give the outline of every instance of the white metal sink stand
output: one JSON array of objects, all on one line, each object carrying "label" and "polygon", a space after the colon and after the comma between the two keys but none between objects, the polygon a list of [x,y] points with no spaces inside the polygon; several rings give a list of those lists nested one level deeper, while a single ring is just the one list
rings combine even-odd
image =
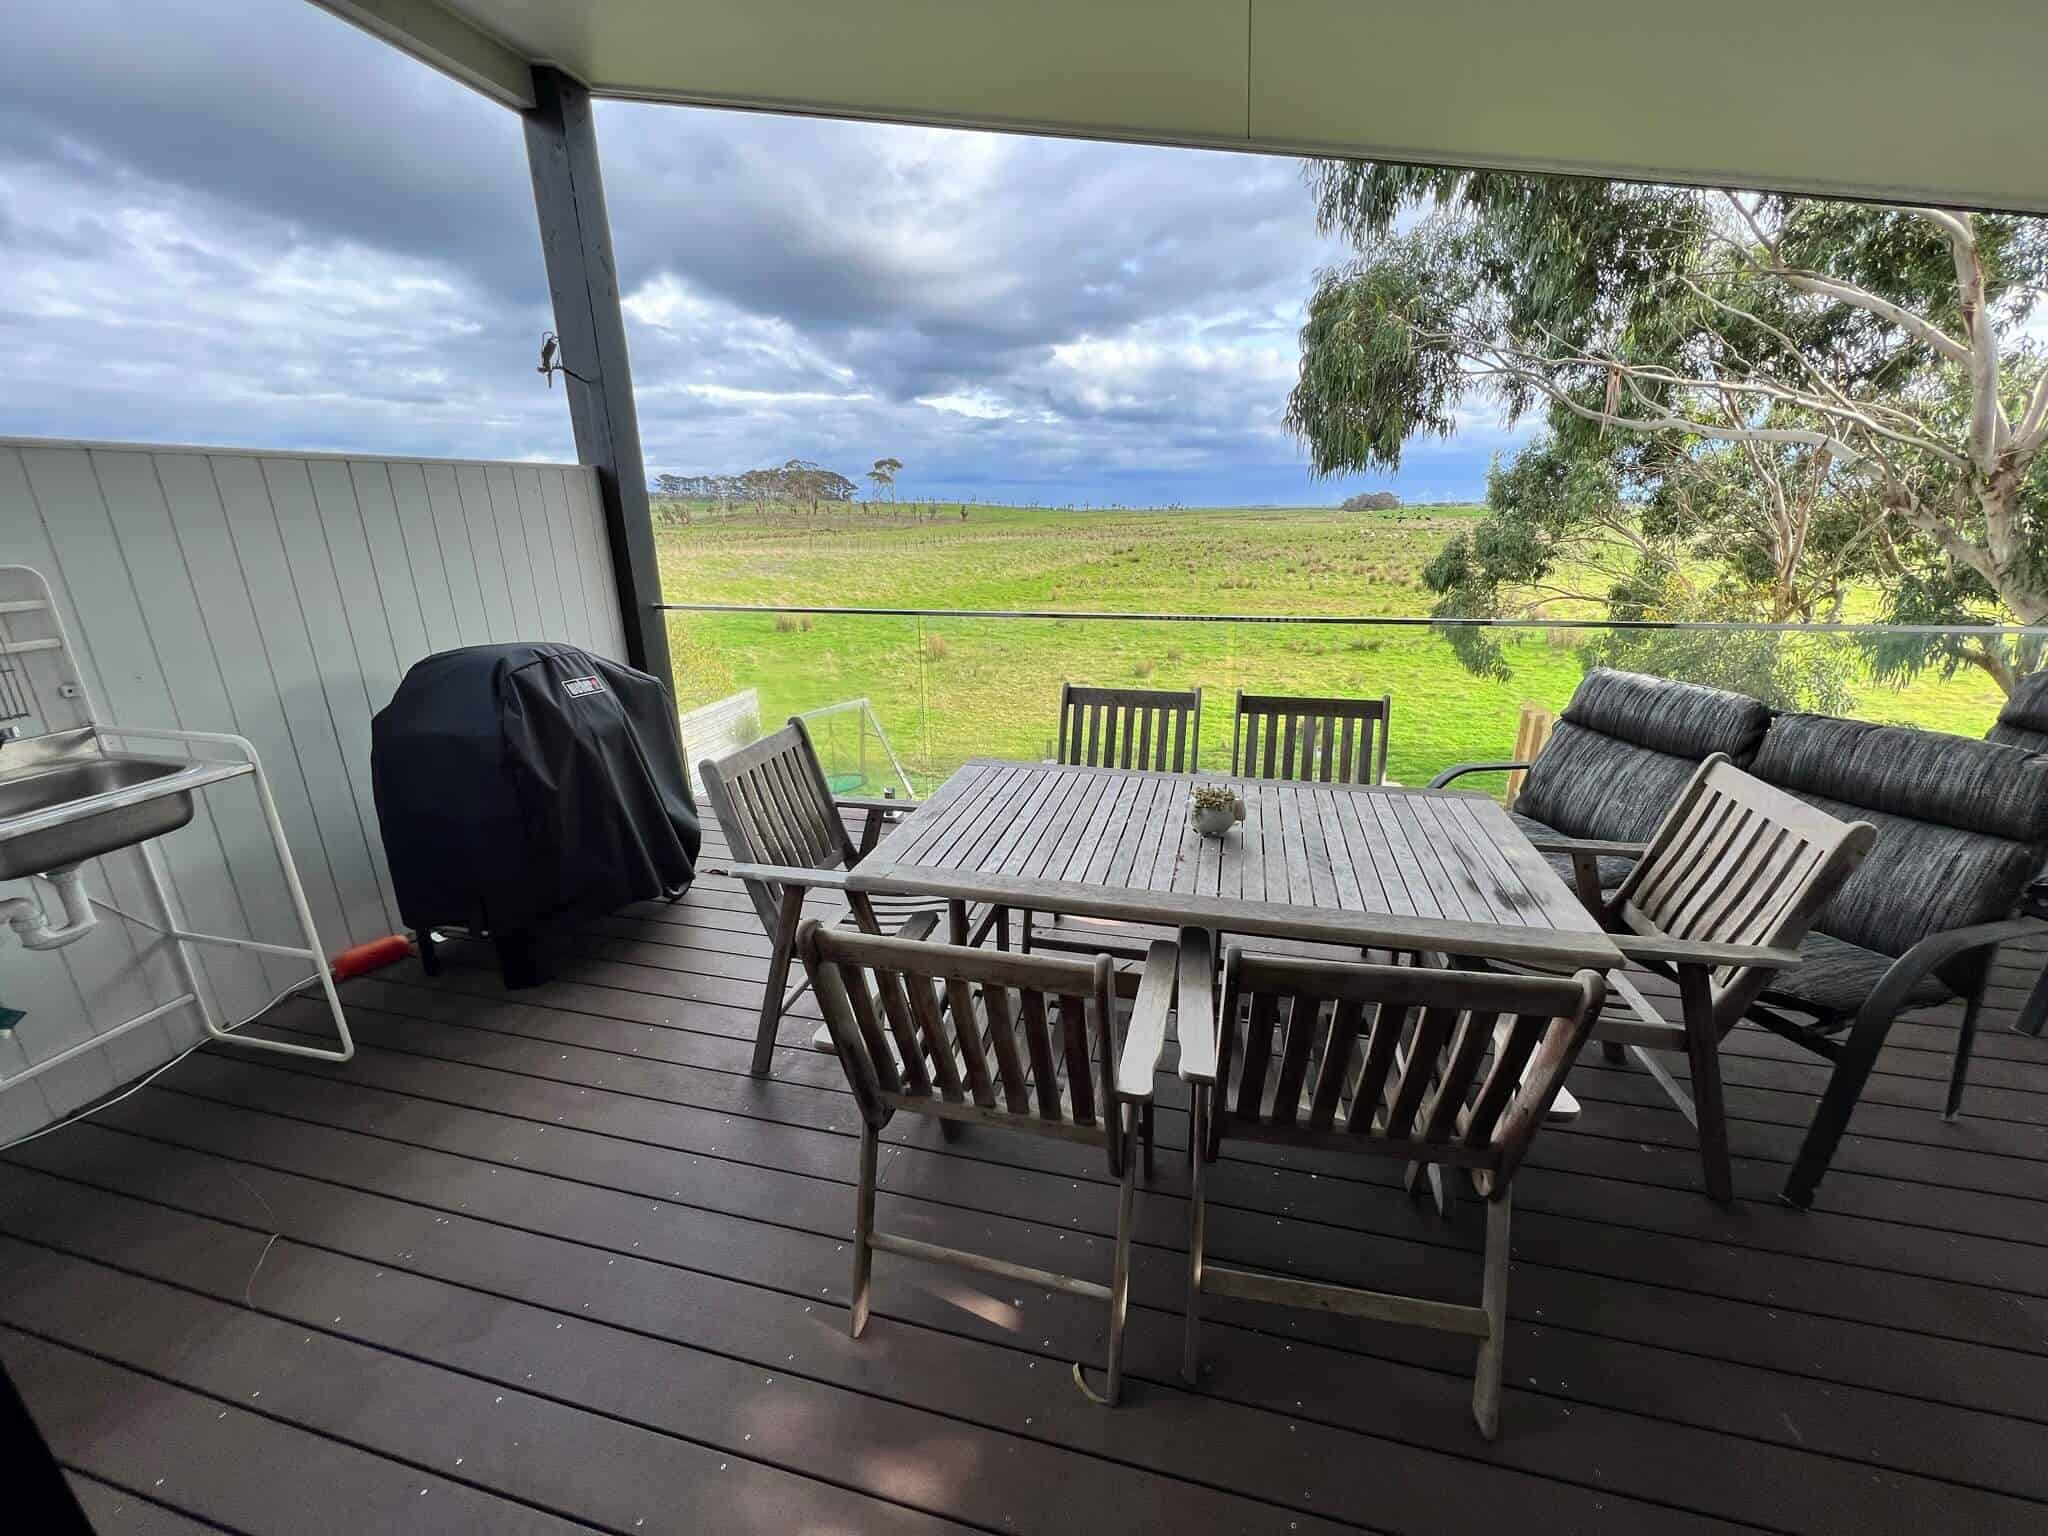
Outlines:
[{"label": "white metal sink stand", "polygon": [[[354,1043],[264,769],[252,743],[236,734],[132,726],[99,720],[48,582],[32,567],[0,565],[0,666],[13,672],[12,693],[41,733],[88,732],[102,747],[107,740],[182,743],[190,764],[164,776],[66,804],[63,809],[9,822],[10,831],[78,817],[250,777],[287,885],[304,945],[276,944],[248,938],[199,933],[186,928],[164,876],[158,851],[149,839],[135,844],[152,913],[139,915],[92,896],[92,906],[164,937],[182,990],[173,998],[0,1080],[0,1090],[25,1081],[142,1026],[188,1007],[196,1012],[211,1038],[240,1047],[335,1062],[352,1059]],[[311,962],[340,1041],[337,1047],[305,1045],[237,1034],[209,999],[193,962],[192,945],[224,946]],[[6,747],[0,746],[0,770],[6,769]]]}]

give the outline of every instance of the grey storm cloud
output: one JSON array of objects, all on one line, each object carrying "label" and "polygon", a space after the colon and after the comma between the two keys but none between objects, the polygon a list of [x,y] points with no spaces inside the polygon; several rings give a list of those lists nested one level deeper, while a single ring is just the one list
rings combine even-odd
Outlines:
[{"label": "grey storm cloud", "polygon": [[[1296,163],[1277,159],[605,102],[599,129],[649,471],[718,471],[806,456],[853,473],[885,452],[907,461],[903,493],[1223,503],[1337,494],[1309,486],[1300,452],[1280,428],[1302,305],[1316,269],[1344,253],[1318,235]],[[15,0],[0,68],[1,432],[489,456],[572,457],[565,408],[532,369],[549,311],[518,118],[299,0]],[[1469,492],[1499,434],[1479,432],[1478,444],[1416,454],[1418,495]]]}]

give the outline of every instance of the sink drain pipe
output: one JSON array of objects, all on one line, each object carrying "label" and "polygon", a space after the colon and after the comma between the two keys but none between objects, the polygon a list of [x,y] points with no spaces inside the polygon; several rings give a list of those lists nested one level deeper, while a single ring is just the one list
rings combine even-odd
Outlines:
[{"label": "sink drain pipe", "polygon": [[53,925],[46,902],[28,896],[0,899],[0,919],[8,923],[24,947],[33,950],[52,950],[74,942],[96,927],[96,915],[83,883],[81,866],[75,865],[47,872],[43,877],[56,890],[63,918],[61,925]]}]

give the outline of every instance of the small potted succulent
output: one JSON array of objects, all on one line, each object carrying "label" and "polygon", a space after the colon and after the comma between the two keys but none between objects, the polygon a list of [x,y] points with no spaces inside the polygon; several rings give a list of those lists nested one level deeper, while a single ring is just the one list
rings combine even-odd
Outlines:
[{"label": "small potted succulent", "polygon": [[1190,821],[1196,831],[1204,837],[1221,838],[1246,817],[1244,803],[1235,790],[1225,784],[1204,784],[1193,789],[1190,802]]}]

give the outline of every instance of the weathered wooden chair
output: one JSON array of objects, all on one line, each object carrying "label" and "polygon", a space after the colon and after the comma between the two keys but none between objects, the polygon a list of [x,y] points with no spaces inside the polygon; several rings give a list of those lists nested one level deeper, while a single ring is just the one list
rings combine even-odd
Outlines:
[{"label": "weathered wooden chair", "polygon": [[[1183,691],[1090,687],[1061,683],[1056,760],[1070,766],[1135,768],[1178,773],[1197,771],[1202,690]],[[1083,953],[1108,952],[1125,961],[1140,959],[1158,935],[1151,931],[1054,914],[1041,923],[1029,910],[1019,913],[1019,946],[1026,952],[1034,948]]]},{"label": "weathered wooden chair", "polygon": [[[1623,970],[1609,973],[1609,1003],[1592,1029],[1613,1062],[1630,1053],[1647,1069],[1697,1131],[1707,1193],[1720,1202],[1733,1197],[1718,1045],[1771,986],[1780,968],[1741,954],[1744,949],[1776,950],[1792,963],[1817,915],[1870,850],[1878,835],[1871,822],[1843,822],[1733,766],[1721,753],[1704,760],[1643,853],[1598,915],[1632,963],[1677,983],[1681,1017],[1671,1021]],[[1689,1060],[1690,1093],[1650,1054],[1654,1050],[1679,1051]]]},{"label": "weathered wooden chair", "polygon": [[1390,696],[1368,699],[1248,694],[1240,690],[1236,695],[1232,762],[1235,776],[1376,785],[1384,782],[1391,703]]},{"label": "weathered wooden chair", "polygon": [[[1149,954],[1128,1022],[1120,1028],[1110,959],[1023,955],[830,930],[813,920],[804,924],[797,944],[860,1111],[862,1124],[849,1327],[858,1338],[869,1320],[872,1255],[881,1251],[1108,1302],[1106,1384],[1097,1394],[1076,1362],[1074,1380],[1093,1401],[1114,1405],[1120,1393],[1140,1121],[1151,1100],[1176,982],[1176,947],[1162,941]],[[876,1230],[874,1212],[879,1133],[898,1111],[1101,1145],[1121,1189],[1111,1280],[1102,1283]]]},{"label": "weathered wooden chair", "polygon": [[[847,874],[878,841],[889,818],[915,808],[914,802],[832,795],[805,724],[793,717],[785,728],[724,757],[699,763],[699,774],[732,856],[730,872],[740,879],[772,944],[751,1069],[756,1077],[768,1073],[782,1015],[808,988],[807,980],[784,994],[807,892],[838,893],[846,902],[843,918],[867,932],[916,939],[931,936],[948,911],[941,899],[870,897],[845,890]],[[851,810],[865,817],[860,844],[854,845],[842,816]],[[1001,914],[992,912],[981,919],[976,941]],[[821,1025],[813,1042],[829,1050],[830,1037]]]},{"label": "weathered wooden chair", "polygon": [[[1233,947],[1226,960],[1218,1010],[1204,1018],[1210,962],[1199,935],[1183,937],[1179,1010],[1180,1074],[1190,1085],[1195,1160],[1190,1201],[1189,1269],[1183,1375],[1197,1379],[1202,1297],[1222,1295],[1452,1331],[1481,1341],[1472,1405],[1481,1432],[1491,1440],[1497,1428],[1505,1328],[1511,1181],[1601,1006],[1606,983],[1591,969],[1570,978],[1508,975],[1257,955]],[[1479,1306],[1402,1296],[1210,1262],[1206,1252],[1206,1167],[1230,1139],[1374,1156],[1468,1172],[1487,1203],[1487,1235]]]}]

